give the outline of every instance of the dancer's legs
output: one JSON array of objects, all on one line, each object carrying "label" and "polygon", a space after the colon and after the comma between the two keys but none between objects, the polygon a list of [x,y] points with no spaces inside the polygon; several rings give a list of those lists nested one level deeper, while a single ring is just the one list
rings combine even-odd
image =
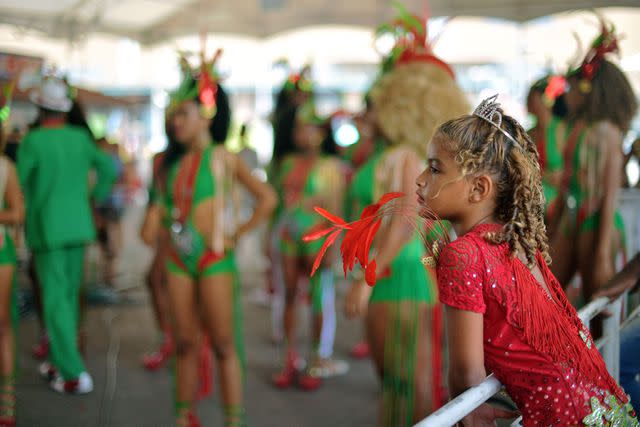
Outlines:
[{"label": "dancer's legs", "polygon": [[287,354],[291,351],[295,350],[296,332],[296,300],[298,292],[299,266],[299,261],[296,256],[282,256],[283,275],[285,287],[285,296],[284,319],[283,323],[287,349]]},{"label": "dancer's legs", "polygon": [[167,276],[165,268],[166,260],[163,249],[158,249],[150,267],[146,282],[150,293],[154,317],[159,330],[166,334],[171,329],[170,314],[170,303],[166,284]]},{"label": "dancer's legs", "polygon": [[244,425],[243,377],[241,315],[239,311],[239,307],[237,283],[233,273],[224,273],[202,278],[199,283],[200,303],[206,329],[211,339],[213,351],[216,358],[220,381],[222,399],[225,413],[225,426],[232,427]]},{"label": "dancer's legs", "polygon": [[169,297],[171,302],[176,338],[175,395],[176,409],[179,425],[186,425],[188,415],[192,409],[198,382],[198,358],[200,327],[194,281],[189,276],[169,271],[168,282]]},{"label": "dancer's legs", "polygon": [[4,264],[0,266],[0,422],[15,422],[15,408],[16,404],[15,391],[15,379],[14,375],[15,365],[15,341],[14,328],[12,316],[12,305],[14,301],[12,297],[13,279],[15,268],[13,264]]},{"label": "dancer's legs", "polygon": [[398,426],[411,425],[428,415],[432,409],[432,388],[431,383],[433,375],[431,344],[431,311],[426,303],[419,303],[412,301],[395,302],[370,304],[367,316],[367,333],[375,367],[382,384],[382,393],[380,407],[379,426]]},{"label": "dancer's legs", "polygon": [[15,268],[12,264],[0,265],[0,377],[8,377],[13,374],[15,363],[15,350],[14,346],[15,338],[13,328],[11,312],[13,280]]}]

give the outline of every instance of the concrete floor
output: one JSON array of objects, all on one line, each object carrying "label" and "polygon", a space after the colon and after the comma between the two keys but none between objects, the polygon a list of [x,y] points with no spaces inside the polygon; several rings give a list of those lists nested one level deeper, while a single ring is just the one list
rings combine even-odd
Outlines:
[{"label": "concrete floor", "polygon": [[[95,382],[95,391],[88,396],[63,396],[50,391],[37,374],[37,362],[31,358],[29,349],[37,337],[37,322],[33,317],[22,320],[19,331],[19,353],[20,373],[17,390],[19,427],[167,427],[173,426],[172,384],[170,368],[151,374],[141,367],[140,358],[143,353],[153,348],[156,338],[152,316],[142,280],[149,258],[149,252],[136,239],[141,209],[133,209],[126,218],[124,227],[125,243],[119,262],[120,275],[117,283],[125,302],[112,306],[92,307],[87,311],[86,326],[90,334],[86,362]],[[260,274],[249,272],[246,265],[243,286],[247,359],[247,407],[250,426],[280,427],[375,426],[376,412],[377,381],[369,361],[350,361],[351,369],[346,376],[328,380],[320,390],[310,393],[295,390],[277,391],[269,384],[270,375],[280,367],[281,351],[270,342],[270,311],[247,301],[246,297],[254,288],[262,286]],[[335,349],[336,357],[344,357],[361,332],[361,324],[340,318]],[[198,404],[198,411],[204,426],[221,426],[218,392]],[[249,252],[243,259],[256,260]]]}]

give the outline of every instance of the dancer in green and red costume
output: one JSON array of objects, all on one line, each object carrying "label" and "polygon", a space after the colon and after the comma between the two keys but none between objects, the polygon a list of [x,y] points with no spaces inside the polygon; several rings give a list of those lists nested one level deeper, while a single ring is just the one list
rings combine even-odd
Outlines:
[{"label": "dancer in green and red costume", "polygon": [[[375,366],[382,384],[379,423],[386,426],[411,426],[437,407],[442,399],[440,354],[441,350],[441,317],[432,271],[427,270],[420,261],[425,251],[424,243],[414,228],[401,218],[393,218],[381,226],[377,240],[377,285],[372,288],[356,276],[345,301],[347,314],[352,317],[366,315],[367,335]],[[391,191],[410,192],[425,160],[425,143],[439,123],[468,111],[465,95],[456,83],[452,68],[433,54],[429,45],[425,21],[410,14],[399,6],[399,17],[391,23],[382,27],[380,33],[389,32],[397,37],[396,46],[383,65],[383,73],[371,90],[372,114],[375,119],[377,137],[384,141],[384,149],[367,160],[355,174],[350,191],[360,208],[371,204],[383,194]]]},{"label": "dancer in green and red costume", "polygon": [[601,33],[591,45],[580,66],[570,72],[567,78],[569,89],[565,97],[569,113],[565,136],[564,162],[565,166],[559,197],[563,200],[559,205],[560,226],[552,237],[553,270],[561,284],[566,286],[576,272],[580,273],[585,300],[589,300],[593,294],[614,275],[616,262],[624,253],[624,227],[621,215],[617,210],[618,190],[622,181],[623,162],[622,143],[637,109],[637,101],[629,82],[622,71],[606,58],[609,54],[618,52],[618,40],[613,26],[601,19]]},{"label": "dancer in green and red costume", "polygon": [[[22,194],[15,169],[12,162],[5,156],[1,154],[0,159],[0,427],[12,427],[16,425],[16,402],[15,387],[16,365],[16,336],[15,331],[17,319],[16,284],[15,276],[16,270],[16,255],[13,241],[7,227],[22,223],[24,216],[24,207]],[[9,115],[13,83],[9,83],[4,89],[0,103],[0,145],[4,151],[5,136],[4,132]]]},{"label": "dancer in green and red costume", "polygon": [[[291,73],[276,96],[274,109],[271,119],[273,130],[273,138],[274,144],[272,158],[268,170],[268,177],[270,182],[274,182],[277,178],[284,159],[295,151],[295,144],[293,140],[293,122],[291,111],[303,104],[312,96],[313,86],[310,76],[310,68],[306,66],[298,73]],[[271,321],[272,327],[271,338],[274,343],[280,343],[284,340],[283,314],[285,302],[285,288],[282,267],[282,255],[280,249],[280,241],[284,224],[280,208],[272,218],[269,225],[267,248],[266,250],[270,263],[268,279],[269,292],[271,296]]]},{"label": "dancer in green and red costume", "polygon": [[[163,219],[171,238],[167,263],[169,293],[175,325],[176,353],[176,414],[178,427],[195,427],[200,425],[195,412],[194,403],[198,377],[198,344],[200,325],[204,324],[214,352],[220,384],[225,426],[246,426],[244,386],[244,366],[242,318],[239,296],[239,284],[234,252],[236,239],[267,218],[277,203],[275,193],[269,186],[256,179],[238,157],[228,152],[222,144],[226,138],[230,123],[230,111],[228,99],[213,68],[220,52],[210,61],[201,55],[199,68],[194,70],[183,60],[183,81],[171,98],[172,124],[176,139],[183,148],[165,156],[167,175],[163,206]],[[252,216],[245,224],[234,225],[233,185],[237,182],[246,187],[256,197],[256,206]]]},{"label": "dancer in green and red costume", "polygon": [[[272,378],[275,386],[285,389],[294,383],[297,373],[297,362],[299,357],[295,340],[298,321],[296,317],[300,276],[309,274],[314,259],[320,248],[317,244],[302,243],[302,235],[311,228],[320,224],[312,209],[317,204],[327,205],[337,210],[342,202],[344,183],[344,169],[334,153],[335,147],[329,147],[326,124],[316,116],[314,104],[310,100],[300,106],[293,106],[281,116],[291,131],[296,150],[282,161],[276,183],[281,198],[279,212],[282,223],[282,230],[280,250],[282,257],[282,268],[285,287],[284,329],[286,344],[284,369]],[[327,262],[319,275],[310,280],[309,287],[312,303],[313,320],[312,331],[312,351],[310,364],[306,372],[298,377],[299,385],[306,390],[313,390],[319,387],[324,374],[338,370],[344,372],[346,366],[337,367],[331,357],[333,338],[328,346],[321,342],[324,326],[335,328],[335,324],[327,325],[327,314],[323,310],[327,293],[333,293],[332,273]]]},{"label": "dancer in green and red costume", "polygon": [[[346,157],[352,168],[351,178],[353,179],[361,168],[372,158],[380,155],[384,150],[387,144],[378,127],[376,118],[369,92],[365,97],[365,109],[355,117],[354,121],[358,131],[359,137],[359,141],[355,144],[347,149],[346,153]],[[345,216],[350,219],[354,219],[361,209],[357,194],[356,185],[352,185],[352,181],[348,181],[348,189],[345,200]],[[356,359],[367,359],[370,355],[370,348],[365,333],[365,338],[361,341],[356,343],[350,351],[350,356]],[[365,313],[360,314],[365,318]]]},{"label": "dancer in green and red costume", "polygon": [[543,185],[546,202],[546,210],[545,215],[548,224],[554,215],[554,209],[562,177],[563,165],[562,153],[563,147],[560,145],[564,140],[557,135],[562,135],[565,129],[563,118],[557,114],[556,99],[565,92],[566,79],[561,76],[546,76],[533,84],[527,97],[527,110],[535,119],[535,124],[528,132],[536,144],[540,157],[540,165],[543,176]]},{"label": "dancer in green and red costume", "polygon": [[[162,227],[162,206],[167,170],[164,156],[176,154],[176,150],[182,151],[181,147],[174,137],[171,123],[172,119],[169,114],[165,119],[165,128],[168,141],[168,148],[154,156],[152,162],[152,180],[149,191],[149,202],[141,230],[141,237],[144,242],[155,250],[147,277],[147,283],[151,296],[153,313],[159,330],[161,334],[161,345],[157,350],[144,355],[142,359],[143,366],[149,371],[156,371],[164,367],[174,353],[175,346],[173,336],[167,281],[166,265],[169,246],[169,234],[166,228]],[[209,341],[207,337],[201,342],[198,398],[204,398],[212,392],[212,354]]]}]

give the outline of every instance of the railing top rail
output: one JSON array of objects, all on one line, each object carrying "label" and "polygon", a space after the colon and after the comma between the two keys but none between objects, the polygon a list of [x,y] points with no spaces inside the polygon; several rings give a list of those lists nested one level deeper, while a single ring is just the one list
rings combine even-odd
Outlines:
[{"label": "railing top rail", "polygon": [[502,385],[493,375],[489,375],[483,382],[469,389],[455,398],[447,404],[422,421],[415,425],[415,427],[449,427],[459,421],[465,416],[487,400],[501,390]]},{"label": "railing top rail", "polygon": [[612,301],[605,297],[601,297],[593,301],[586,305],[578,312],[578,315],[584,324],[592,319],[604,310]]}]

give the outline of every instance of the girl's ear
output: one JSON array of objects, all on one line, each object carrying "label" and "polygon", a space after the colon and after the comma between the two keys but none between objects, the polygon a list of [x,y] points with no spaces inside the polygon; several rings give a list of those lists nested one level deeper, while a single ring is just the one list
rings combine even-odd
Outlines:
[{"label": "girl's ear", "polygon": [[469,203],[479,203],[489,199],[493,191],[493,182],[489,175],[479,175],[474,177],[471,183],[471,186],[469,194]]}]

